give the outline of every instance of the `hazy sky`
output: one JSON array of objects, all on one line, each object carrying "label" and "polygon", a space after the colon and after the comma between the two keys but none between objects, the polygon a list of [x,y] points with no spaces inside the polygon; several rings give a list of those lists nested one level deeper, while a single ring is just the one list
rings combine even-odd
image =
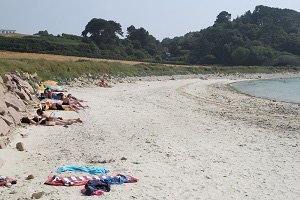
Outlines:
[{"label": "hazy sky", "polygon": [[153,36],[160,40],[166,37],[172,38],[176,36],[181,36],[192,31],[198,31],[209,26],[213,25],[217,15],[222,11],[226,11],[232,14],[232,18],[242,15],[248,10],[253,11],[257,5],[264,5],[272,7],[293,9],[300,12],[300,0],[0,0],[0,29],[15,29],[19,33],[24,33],[31,34],[36,33],[40,30],[48,30],[49,33],[56,34],[66,33],[80,35],[84,29],[86,24],[93,18],[102,18],[108,20],[113,20],[121,24],[124,32],[129,25],[133,25],[137,28],[142,27],[149,31]]}]

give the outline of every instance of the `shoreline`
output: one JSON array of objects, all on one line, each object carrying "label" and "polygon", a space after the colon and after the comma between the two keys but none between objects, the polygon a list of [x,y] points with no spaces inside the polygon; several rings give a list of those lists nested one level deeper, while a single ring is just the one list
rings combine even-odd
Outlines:
[{"label": "shoreline", "polygon": [[[17,178],[19,182],[10,188],[0,188],[1,197],[9,199],[30,199],[32,193],[44,191],[46,199],[87,199],[79,193],[81,187],[54,187],[43,185],[48,175],[53,174],[56,168],[63,165],[107,166],[113,174],[118,172],[129,174],[140,179],[138,183],[121,186],[113,186],[113,190],[105,195],[105,199],[200,199],[242,199],[246,197],[256,199],[268,198],[273,199],[294,199],[298,197],[297,184],[300,178],[296,155],[299,148],[300,108],[292,104],[250,97],[232,91],[225,85],[234,81],[261,76],[261,78],[278,76],[283,74],[264,75],[252,74],[252,76],[245,75],[216,77],[198,75],[197,78],[185,79],[181,76],[136,78],[136,80],[126,79],[110,88],[101,88],[93,86],[85,88],[73,87],[70,92],[79,98],[88,100],[89,109],[79,113],[67,112],[58,112],[66,118],[81,117],[85,123],[66,128],[58,126],[51,127],[31,126],[16,129],[14,138],[7,148],[0,151],[0,160],[6,158],[0,174]],[[18,152],[15,148],[15,143],[20,141],[25,144],[25,152]],[[24,179],[31,173],[35,178],[29,181]]]}]

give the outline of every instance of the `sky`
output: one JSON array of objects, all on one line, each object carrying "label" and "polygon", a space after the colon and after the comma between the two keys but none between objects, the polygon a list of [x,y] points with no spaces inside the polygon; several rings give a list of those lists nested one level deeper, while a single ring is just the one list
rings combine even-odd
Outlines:
[{"label": "sky", "polygon": [[143,27],[152,35],[158,39],[171,38],[178,36],[182,36],[189,32],[198,31],[213,25],[217,15],[222,11],[226,11],[230,13],[233,19],[244,14],[247,10],[253,11],[257,5],[263,5],[271,7],[291,9],[300,12],[300,0],[0,0],[0,29],[14,29],[17,33],[30,34],[34,34],[41,30],[46,30],[50,33],[55,35],[65,33],[77,35],[81,35],[87,23],[93,18],[101,18],[107,20],[112,20],[120,23],[125,34],[127,27],[133,25],[137,28]]}]

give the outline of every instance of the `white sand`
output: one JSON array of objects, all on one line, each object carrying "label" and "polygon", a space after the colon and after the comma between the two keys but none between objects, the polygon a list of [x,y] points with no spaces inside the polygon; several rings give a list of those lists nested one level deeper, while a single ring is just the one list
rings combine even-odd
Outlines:
[{"label": "white sand", "polygon": [[[17,178],[19,183],[10,188],[0,187],[0,199],[30,199],[33,192],[45,191],[44,199],[159,199],[273,199],[300,199],[300,159],[299,148],[300,106],[249,97],[226,89],[223,85],[232,81],[225,79],[215,79],[209,80],[190,79],[180,80],[141,82],[129,84],[119,84],[110,89],[100,88],[85,88],[72,90],[73,95],[88,101],[90,108],[77,114],[72,112],[59,112],[63,117],[82,118],[84,125],[74,125],[67,128],[58,126],[52,127],[32,126],[15,130],[17,136],[7,149],[0,150],[0,159],[6,161],[0,170],[0,174]],[[119,173],[128,174],[141,179],[138,183],[111,186],[113,190],[102,197],[85,197],[80,194],[81,187],[56,187],[44,185],[45,179],[61,165],[98,166],[105,166],[114,174]],[[18,152],[15,148],[15,144],[20,141],[24,143],[26,152]],[[31,173],[36,178],[28,181],[24,179]],[[96,163],[104,160],[109,162],[105,164]],[[20,134],[29,135],[23,139]],[[123,156],[128,160],[120,160]]]}]

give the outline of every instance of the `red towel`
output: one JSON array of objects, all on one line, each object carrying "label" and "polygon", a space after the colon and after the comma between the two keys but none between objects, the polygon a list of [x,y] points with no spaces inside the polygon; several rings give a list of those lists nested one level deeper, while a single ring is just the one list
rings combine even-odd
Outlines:
[{"label": "red towel", "polygon": [[15,179],[4,176],[0,176],[0,186],[3,186],[7,184],[8,183],[12,184],[16,184],[17,182],[17,180]]},{"label": "red towel", "polygon": [[[84,185],[90,180],[101,179],[101,178],[106,176],[107,177],[109,175],[99,175],[81,176],[72,176],[66,177],[54,175],[55,176],[49,176],[45,184],[49,185],[58,186],[79,186]],[[125,175],[127,179],[128,180],[124,183],[130,183],[137,182],[138,180],[138,179],[128,175]],[[120,176],[120,174],[115,175],[118,176]]]}]

